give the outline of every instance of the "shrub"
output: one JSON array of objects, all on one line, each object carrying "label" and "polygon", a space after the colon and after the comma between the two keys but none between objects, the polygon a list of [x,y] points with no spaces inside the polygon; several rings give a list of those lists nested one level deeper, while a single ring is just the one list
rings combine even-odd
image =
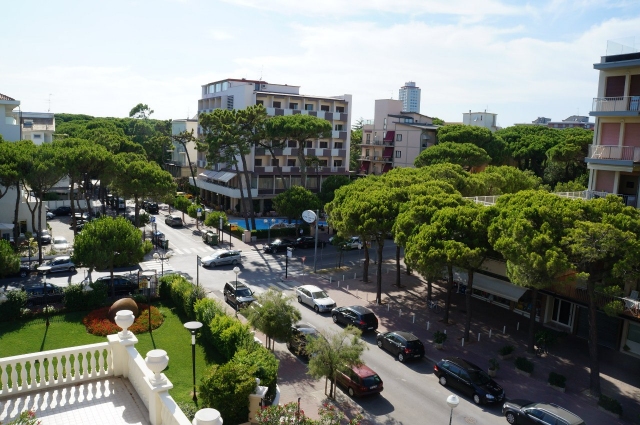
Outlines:
[{"label": "shrub", "polygon": [[180,409],[185,415],[189,420],[191,422],[192,422],[194,418],[197,411],[199,410],[196,405],[192,402],[177,402],[178,405]]},{"label": "shrub", "polygon": [[108,292],[106,284],[98,283],[91,283],[90,286],[93,290],[89,291],[85,291],[82,284],[79,285],[73,284],[64,289],[64,304],[66,309],[70,311],[79,311],[95,309],[103,306],[107,298],[107,292]]},{"label": "shrub", "polygon": [[499,349],[499,354],[505,356],[510,354],[514,352],[515,350],[515,348],[511,345],[505,345]]},{"label": "shrub", "polygon": [[21,290],[11,290],[4,293],[6,300],[0,304],[0,321],[11,321],[19,319],[21,316],[21,310],[26,306],[27,298],[26,292]]},{"label": "shrub", "polygon": [[237,351],[231,361],[242,365],[246,368],[255,368],[256,371],[254,377],[259,378],[261,386],[265,386],[269,388],[267,396],[270,400],[275,395],[279,362],[273,353],[258,343],[254,343],[251,349],[241,349]]},{"label": "shrub", "polygon": [[142,244],[142,250],[145,255],[149,253],[153,250],[154,247],[152,242],[148,240],[144,240]]},{"label": "shrub", "polygon": [[515,361],[515,365],[517,369],[521,370],[528,373],[532,373],[534,369],[534,365],[531,361],[524,357],[517,357]]},{"label": "shrub", "polygon": [[[196,300],[207,297],[204,291],[204,288],[195,286],[185,278],[179,275],[172,275],[169,285],[169,289],[170,297],[181,313],[189,319],[195,319],[193,308]],[[163,290],[161,284],[161,296]]]},{"label": "shrub", "polygon": [[171,297],[170,285],[175,275],[162,276],[159,280],[158,293],[159,298],[165,300],[170,299]]},{"label": "shrub", "polygon": [[[108,319],[107,314],[110,307],[106,306],[93,311],[83,318],[82,322],[85,326],[88,332],[94,335],[103,336],[114,334],[122,330],[115,323]],[[147,332],[149,328],[148,305],[138,305],[140,313],[128,330],[135,334]],[[152,306],[151,311],[152,330],[157,328],[164,322],[164,317],[158,309]]]},{"label": "shrub", "polygon": [[37,419],[36,415],[35,410],[26,410],[22,411],[20,415],[6,425],[40,425],[41,421]]},{"label": "shrub", "polygon": [[219,315],[225,315],[224,309],[219,301],[209,298],[203,298],[197,300],[194,305],[195,320],[205,324],[202,330],[202,334],[208,344],[213,344],[212,334],[209,325],[213,319],[215,317]]},{"label": "shrub", "polygon": [[447,337],[447,333],[446,335],[445,333],[440,331],[436,331],[434,334],[434,343],[438,344],[442,344],[446,341]]},{"label": "shrub", "polygon": [[255,370],[235,362],[229,362],[222,365],[215,365],[208,369],[199,386],[199,394],[204,406],[210,407],[218,410],[226,423],[235,424],[247,422],[248,413],[249,395],[256,389],[256,382],[254,376]]},{"label": "shrub", "polygon": [[86,306],[87,309],[93,309],[101,307],[105,304],[108,296],[108,289],[107,284],[103,283],[91,283],[90,287],[94,290],[85,292]]},{"label": "shrub", "polygon": [[216,315],[209,324],[211,334],[211,338],[213,345],[223,358],[226,363],[233,357],[238,349],[246,347],[253,342],[253,336],[250,331],[249,326],[243,324],[237,320],[227,315]]},{"label": "shrub", "polygon": [[560,374],[556,373],[552,371],[553,372],[550,372],[548,380],[549,384],[557,387],[564,388],[566,387],[566,377]]},{"label": "shrub", "polygon": [[601,395],[599,400],[598,405],[607,410],[615,414],[622,415],[622,407],[618,400],[604,395]]},{"label": "shrub", "polygon": [[493,358],[489,359],[489,369],[497,371],[500,367],[500,365],[497,359]]}]

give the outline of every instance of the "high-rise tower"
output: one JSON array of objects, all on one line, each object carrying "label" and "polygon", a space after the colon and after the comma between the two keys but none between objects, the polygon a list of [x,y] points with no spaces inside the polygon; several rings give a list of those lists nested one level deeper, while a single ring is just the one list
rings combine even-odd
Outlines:
[{"label": "high-rise tower", "polygon": [[405,83],[405,85],[399,89],[399,98],[403,103],[403,112],[411,112],[420,113],[420,99],[421,89],[417,87],[415,82],[410,81]]}]

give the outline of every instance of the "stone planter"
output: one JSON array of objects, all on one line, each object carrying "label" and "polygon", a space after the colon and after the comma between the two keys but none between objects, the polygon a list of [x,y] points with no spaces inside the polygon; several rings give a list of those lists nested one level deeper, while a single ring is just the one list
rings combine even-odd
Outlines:
[{"label": "stone planter", "polygon": [[168,365],[169,358],[165,350],[155,349],[148,352],[146,357],[145,362],[147,366],[154,374],[154,378],[149,381],[154,385],[161,385],[167,382],[162,376],[161,373]]},{"label": "stone planter", "polygon": [[507,360],[512,358],[513,354],[514,353],[508,353],[510,354],[503,355],[499,355],[499,358],[502,360]]},{"label": "stone planter", "polygon": [[491,377],[496,377],[497,375],[497,369],[488,369],[488,375]]},{"label": "stone planter", "polygon": [[134,335],[128,331],[128,327],[129,327],[133,324],[135,320],[135,316],[131,310],[121,310],[116,313],[115,319],[115,323],[123,330],[117,334],[122,339],[129,339]]},{"label": "stone planter", "polygon": [[524,371],[520,369],[516,368],[515,370],[517,374],[523,375],[529,377],[531,376],[531,373]]},{"label": "stone planter", "polygon": [[620,419],[620,415],[612,412],[606,409],[601,406],[598,406],[598,409],[604,412],[617,419]]},{"label": "stone planter", "polygon": [[436,349],[441,350],[443,349],[443,344],[441,343],[434,343]]},{"label": "stone planter", "polygon": [[565,387],[561,387],[553,385],[549,383],[547,383],[548,386],[555,390],[560,392],[565,393],[566,389]]}]

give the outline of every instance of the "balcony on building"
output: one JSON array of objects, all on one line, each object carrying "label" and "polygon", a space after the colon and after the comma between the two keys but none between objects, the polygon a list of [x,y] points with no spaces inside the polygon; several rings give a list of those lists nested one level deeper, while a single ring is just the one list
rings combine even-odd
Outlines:
[{"label": "balcony on building", "polygon": [[634,167],[634,165],[640,164],[640,147],[632,146],[595,145],[590,145],[588,156],[584,161],[588,164],[596,164],[629,167]]}]

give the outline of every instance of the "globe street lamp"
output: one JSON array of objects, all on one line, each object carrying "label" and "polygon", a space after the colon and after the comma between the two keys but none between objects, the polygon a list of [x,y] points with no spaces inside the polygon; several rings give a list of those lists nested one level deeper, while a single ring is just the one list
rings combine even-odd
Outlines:
[{"label": "globe street lamp", "polygon": [[164,276],[164,262],[169,260],[168,259],[172,256],[172,251],[166,252],[166,251],[161,253],[157,252],[154,253],[153,256],[154,259],[161,262],[161,276]]},{"label": "globe street lamp", "polygon": [[273,218],[271,219],[264,219],[264,223],[267,225],[268,231],[268,245],[270,242],[270,230],[272,225],[275,224],[276,220]]},{"label": "globe street lamp", "polygon": [[193,400],[197,407],[196,381],[195,351],[196,331],[204,325],[200,322],[195,321],[191,321],[184,324],[184,327],[189,330],[192,336],[191,340],[192,350],[192,359],[193,381]]},{"label": "globe street lamp", "polygon": [[449,395],[446,400],[447,405],[451,408],[450,415],[450,420],[449,425],[451,425],[452,421],[452,417],[453,409],[457,407],[459,404],[459,398],[455,395]]},{"label": "globe street lamp", "polygon": [[233,268],[233,272],[234,272],[236,276],[235,285],[235,290],[234,288],[235,293],[235,297],[236,301],[235,306],[235,315],[237,318],[238,310],[238,299],[237,291],[238,275],[240,271],[239,266],[238,268],[237,266]]}]

